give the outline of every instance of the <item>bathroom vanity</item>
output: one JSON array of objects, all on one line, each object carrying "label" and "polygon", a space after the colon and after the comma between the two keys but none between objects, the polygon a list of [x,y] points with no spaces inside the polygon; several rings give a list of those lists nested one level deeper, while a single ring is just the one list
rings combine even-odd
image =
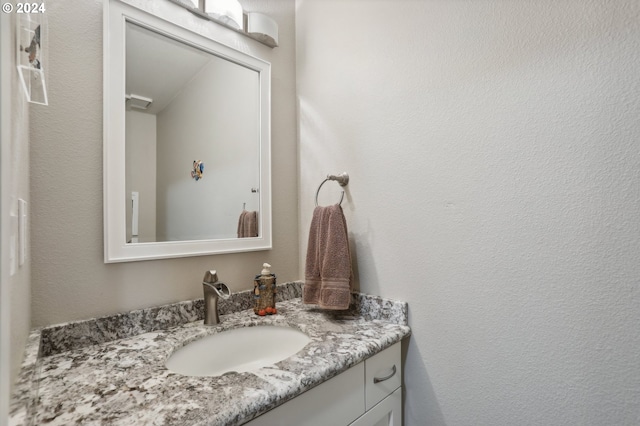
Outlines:
[{"label": "bathroom vanity", "polygon": [[387,426],[402,426],[402,400],[401,343],[399,342],[346,371],[248,423],[249,426],[314,425]]},{"label": "bathroom vanity", "polygon": [[[302,283],[296,282],[278,286],[278,314],[262,317],[253,314],[251,291],[238,293],[220,303],[221,323],[216,326],[204,326],[202,322],[202,299],[101,318],[53,326],[34,331],[30,339],[27,355],[13,399],[11,425],[44,424],[60,425],[73,424],[255,425],[314,424],[397,426],[401,424],[401,370],[400,342],[411,333],[407,323],[407,304],[360,294],[353,295],[353,310],[344,312],[321,311],[302,304],[300,297]],[[208,377],[183,376],[164,367],[167,360],[177,349],[197,339],[236,328],[264,325],[295,328],[310,337],[310,343],[291,357],[252,371]]]}]

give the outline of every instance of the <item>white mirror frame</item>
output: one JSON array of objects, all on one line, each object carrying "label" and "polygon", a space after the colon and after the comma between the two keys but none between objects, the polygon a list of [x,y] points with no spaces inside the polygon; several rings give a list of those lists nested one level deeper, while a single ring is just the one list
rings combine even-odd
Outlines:
[{"label": "white mirror frame", "polygon": [[[188,11],[170,2],[159,5],[154,3],[154,15],[118,0],[105,0],[104,12],[104,111],[103,134],[104,243],[105,263],[134,261],[263,250],[272,249],[270,127],[270,63],[231,48],[171,22],[172,17],[181,13],[191,15]],[[206,240],[157,242],[126,244],[125,171],[125,25],[129,21],[153,30],[259,72],[260,96],[260,168],[259,237]]]}]

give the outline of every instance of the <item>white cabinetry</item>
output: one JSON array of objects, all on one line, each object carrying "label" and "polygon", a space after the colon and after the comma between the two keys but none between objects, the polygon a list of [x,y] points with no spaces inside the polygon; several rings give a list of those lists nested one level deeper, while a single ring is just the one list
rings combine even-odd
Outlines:
[{"label": "white cabinetry", "polygon": [[402,376],[400,343],[395,344],[365,361],[365,404],[366,412],[354,422],[350,426],[402,426]]},{"label": "white cabinetry", "polygon": [[392,346],[344,372],[247,423],[248,426],[324,426],[328,425],[375,426],[401,426],[402,420],[401,393],[402,377],[400,347],[400,342]]}]

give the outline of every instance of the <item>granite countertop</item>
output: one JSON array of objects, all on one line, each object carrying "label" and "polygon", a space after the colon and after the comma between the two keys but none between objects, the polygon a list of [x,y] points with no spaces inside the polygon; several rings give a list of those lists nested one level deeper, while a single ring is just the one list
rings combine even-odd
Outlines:
[{"label": "granite countertop", "polygon": [[[368,358],[411,334],[407,322],[407,304],[360,294],[353,294],[352,310],[338,312],[324,311],[301,304],[301,282],[278,286],[278,314],[259,318],[252,312],[250,292],[237,293],[230,301],[220,301],[221,323],[217,326],[203,326],[202,321],[202,299],[92,320],[69,323],[34,331],[30,337],[20,379],[13,394],[10,425],[48,424],[55,425],[83,424],[155,425],[240,425],[252,419]],[[310,336],[311,342],[295,355],[272,365],[250,372],[211,377],[190,377],[171,372],[165,368],[166,359],[177,349],[196,338],[230,329],[257,325],[275,325],[295,328]]]}]

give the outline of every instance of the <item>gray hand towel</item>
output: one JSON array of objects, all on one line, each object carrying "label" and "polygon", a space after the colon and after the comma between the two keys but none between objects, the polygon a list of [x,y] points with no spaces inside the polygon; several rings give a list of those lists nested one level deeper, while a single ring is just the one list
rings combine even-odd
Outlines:
[{"label": "gray hand towel", "polygon": [[321,309],[342,310],[349,308],[350,300],[352,275],[350,253],[346,221],[341,207],[337,204],[329,207],[316,207],[313,213],[309,236],[307,251],[305,277],[305,284],[303,288],[303,303],[318,305]]},{"label": "gray hand towel", "polygon": [[258,235],[258,230],[257,211],[249,211],[243,210],[239,217],[237,233],[238,238],[257,237]]}]

